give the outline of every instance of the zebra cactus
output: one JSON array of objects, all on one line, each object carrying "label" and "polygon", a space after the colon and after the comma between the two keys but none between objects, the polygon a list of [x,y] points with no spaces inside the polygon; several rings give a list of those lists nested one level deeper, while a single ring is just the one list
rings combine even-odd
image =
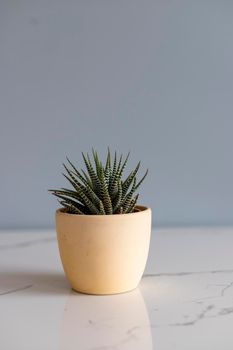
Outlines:
[{"label": "zebra cactus", "polygon": [[100,160],[98,154],[95,150],[92,150],[92,160],[87,152],[87,154],[82,153],[83,160],[85,164],[86,170],[78,170],[72,162],[67,158],[68,165],[63,164],[65,171],[64,176],[72,186],[72,189],[62,188],[59,190],[51,189],[50,192],[57,197],[59,202],[63,207],[65,211],[72,214],[87,215],[101,215],[122,214],[131,213],[137,210],[135,209],[139,194],[136,193],[139,187],[147,175],[148,169],[142,178],[137,183],[137,174],[140,167],[140,161],[137,165],[135,169],[131,171],[123,181],[122,177],[129,158],[129,152],[124,161],[122,154],[118,159],[116,151],[113,160],[109,149],[108,150],[105,165]]}]

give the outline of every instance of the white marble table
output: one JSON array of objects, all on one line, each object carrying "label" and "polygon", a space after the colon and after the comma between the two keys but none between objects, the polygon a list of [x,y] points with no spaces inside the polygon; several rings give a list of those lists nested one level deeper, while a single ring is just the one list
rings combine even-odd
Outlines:
[{"label": "white marble table", "polygon": [[9,350],[138,350],[169,350],[173,349],[186,350],[233,350],[233,228],[186,229],[162,229],[153,231],[149,258],[145,274],[139,288],[132,292],[113,296],[90,296],[76,293],[71,290],[64,276],[61,266],[54,232],[49,231],[39,232],[1,232],[0,240],[0,350]]}]

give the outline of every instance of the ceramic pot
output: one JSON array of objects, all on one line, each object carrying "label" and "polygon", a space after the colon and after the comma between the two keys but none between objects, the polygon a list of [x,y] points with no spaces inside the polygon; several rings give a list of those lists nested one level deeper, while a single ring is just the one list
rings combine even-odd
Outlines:
[{"label": "ceramic pot", "polygon": [[139,283],[144,271],[148,255],[151,231],[151,209],[141,206],[137,206],[138,211],[133,213],[125,214],[103,215],[85,215],[69,214],[60,209],[56,210],[56,226],[59,249],[62,262],[65,273],[73,289],[79,292],[90,294],[112,294],[126,292],[135,289]]}]

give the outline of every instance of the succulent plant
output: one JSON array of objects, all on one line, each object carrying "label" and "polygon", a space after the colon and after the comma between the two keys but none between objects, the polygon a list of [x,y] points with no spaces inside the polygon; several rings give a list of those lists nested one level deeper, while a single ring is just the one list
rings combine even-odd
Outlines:
[{"label": "succulent plant", "polygon": [[81,153],[87,170],[85,172],[82,168],[80,172],[67,157],[68,166],[63,164],[66,173],[62,173],[72,186],[73,189],[62,188],[58,190],[53,189],[49,190],[52,194],[59,198],[59,202],[68,213],[84,215],[106,215],[128,213],[136,211],[136,205],[139,194],[135,193],[147,175],[148,169],[141,179],[137,183],[137,174],[140,167],[140,161],[134,170],[133,169],[123,181],[122,176],[126,167],[129,157],[129,152],[124,161],[122,154],[118,159],[116,151],[113,160],[109,149],[108,149],[106,161],[104,165],[100,160],[96,151],[92,149],[93,161],[88,154]]}]

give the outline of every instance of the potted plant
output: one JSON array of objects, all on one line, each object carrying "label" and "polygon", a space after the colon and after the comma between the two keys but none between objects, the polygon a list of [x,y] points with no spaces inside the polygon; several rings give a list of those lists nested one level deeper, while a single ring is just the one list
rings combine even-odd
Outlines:
[{"label": "potted plant", "polygon": [[113,160],[109,148],[104,165],[100,160],[96,151],[92,150],[93,159],[82,153],[86,171],[77,169],[67,157],[68,165],[63,164],[66,172],[63,174],[71,185],[72,189],[63,188],[59,190],[50,190],[59,200],[62,207],[56,211],[56,229],[60,255],[65,273],[73,289],[79,292],[90,294],[114,294],[128,291],[136,288],[143,274],[148,256],[151,230],[151,209],[141,205],[137,205],[138,195],[137,190],[145,178],[148,170],[138,183],[136,178],[140,165],[140,161],[123,181],[122,177],[128,161],[129,153],[123,162],[122,154],[118,159],[116,151]]}]

